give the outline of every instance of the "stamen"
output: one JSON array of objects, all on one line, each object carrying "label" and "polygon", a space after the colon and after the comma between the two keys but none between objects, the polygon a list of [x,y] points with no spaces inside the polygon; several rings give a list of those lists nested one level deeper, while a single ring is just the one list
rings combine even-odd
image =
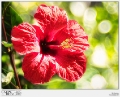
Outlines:
[{"label": "stamen", "polygon": [[64,40],[61,44],[61,45],[63,49],[66,48],[71,48],[72,46],[72,40],[71,39],[68,39]]}]

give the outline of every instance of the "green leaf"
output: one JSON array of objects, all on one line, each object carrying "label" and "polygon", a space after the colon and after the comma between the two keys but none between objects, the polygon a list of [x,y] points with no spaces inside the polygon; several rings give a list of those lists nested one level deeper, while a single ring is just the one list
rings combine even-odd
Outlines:
[{"label": "green leaf", "polygon": [[[11,30],[12,30],[13,26],[17,26],[19,24],[23,22],[22,18],[18,14],[12,7],[11,3],[9,5],[8,2],[5,2],[4,3],[2,2],[2,5],[5,5],[3,6],[2,11],[5,9],[5,11],[4,14],[2,14],[3,19],[4,18],[4,25],[5,25],[5,28],[7,33],[7,35],[11,35]],[[11,37],[8,37],[8,41],[11,41]],[[2,37],[4,37],[2,33]],[[6,6],[6,5],[8,5]],[[4,7],[5,6],[5,8]]]},{"label": "green leaf", "polygon": [[23,89],[27,89],[27,84],[25,84]]},{"label": "green leaf", "polygon": [[2,85],[3,87],[7,85],[11,82],[11,80],[13,77],[13,72],[9,72],[6,77],[2,72]]},{"label": "green leaf", "polygon": [[9,62],[8,59],[9,61],[9,56],[5,54],[3,56],[2,54],[1,60],[3,60],[1,61],[5,63]]},{"label": "green leaf", "polygon": [[2,41],[2,44],[6,47],[12,47],[12,43],[9,43],[5,41]]},{"label": "green leaf", "polygon": [[2,2],[2,13],[3,15],[6,9],[11,3],[12,2]]},{"label": "green leaf", "polygon": [[70,82],[72,83],[68,82],[67,82],[61,79],[55,79],[51,80],[51,81],[47,83],[47,88],[50,89],[75,89],[75,83]]},{"label": "green leaf", "polygon": [[11,23],[12,27],[19,24],[23,22],[23,20],[21,18],[14,9],[10,6],[10,10],[11,18]]},{"label": "green leaf", "polygon": [[23,76],[24,74],[22,68],[18,68],[17,71],[18,69],[18,74]]}]

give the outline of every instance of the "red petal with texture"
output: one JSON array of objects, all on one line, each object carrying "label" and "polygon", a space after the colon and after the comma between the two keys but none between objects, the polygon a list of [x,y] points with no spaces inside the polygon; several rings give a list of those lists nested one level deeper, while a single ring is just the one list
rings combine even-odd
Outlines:
[{"label": "red petal with texture", "polygon": [[40,40],[39,41],[39,36],[37,35],[40,35],[36,33],[40,32],[40,28],[39,30],[34,27],[31,25],[27,23],[23,23],[17,26],[13,27],[11,35],[13,37],[11,39],[15,50],[20,54],[26,54],[32,52],[40,52],[39,42]]},{"label": "red petal with texture", "polygon": [[56,55],[56,60],[58,64],[57,67],[57,72],[59,76],[69,82],[75,81],[79,79],[84,73],[86,69],[86,58],[83,53],[75,52],[71,52],[64,50],[60,51],[59,50],[57,57]]},{"label": "red petal with texture", "polygon": [[56,32],[63,28],[67,23],[67,16],[65,11],[61,9],[56,6],[52,6],[40,5],[37,9],[37,11],[34,16],[38,21],[40,25],[42,25],[45,31],[45,36],[46,36],[48,41],[50,41]]},{"label": "red petal with texture", "polygon": [[64,42],[67,38],[69,44],[68,45],[72,46],[68,49],[74,51],[78,50],[82,52],[82,51],[86,50],[89,46],[88,39],[88,37],[85,33],[83,29],[77,22],[73,20],[69,20],[67,26],[63,29],[61,30],[57,33],[56,34],[54,37],[53,41],[58,41],[60,45],[61,44],[63,43],[61,42],[66,43]]},{"label": "red petal with texture", "polygon": [[34,84],[42,84],[49,81],[51,78],[56,72],[56,68],[54,58],[49,55],[45,55],[45,56],[39,53],[32,53],[25,55],[23,62],[22,67],[24,73],[24,77],[29,81]]}]

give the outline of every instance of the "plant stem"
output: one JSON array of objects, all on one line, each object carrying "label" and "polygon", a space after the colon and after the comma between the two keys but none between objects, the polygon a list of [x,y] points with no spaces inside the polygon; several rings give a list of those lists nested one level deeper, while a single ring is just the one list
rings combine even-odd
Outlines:
[{"label": "plant stem", "polygon": [[[7,51],[10,58],[10,60],[14,73],[16,82],[19,88],[20,90],[21,88],[21,87],[19,79],[16,68],[14,60],[13,52],[12,54],[11,48],[8,47]],[[5,38],[6,42],[8,42],[8,41],[5,28],[4,23],[4,18],[2,16],[2,26]]]},{"label": "plant stem", "polygon": [[12,82],[10,82],[12,86],[13,86],[17,89],[19,89],[19,87],[14,85]]}]

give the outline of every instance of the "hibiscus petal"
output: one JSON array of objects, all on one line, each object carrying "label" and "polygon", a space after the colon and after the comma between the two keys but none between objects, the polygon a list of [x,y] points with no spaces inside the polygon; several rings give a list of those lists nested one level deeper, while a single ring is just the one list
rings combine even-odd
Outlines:
[{"label": "hibiscus petal", "polygon": [[12,38],[11,39],[15,50],[20,54],[24,54],[32,52],[40,52],[39,42],[40,40],[38,34],[39,36],[40,29],[36,28],[38,27],[33,27],[33,26],[27,23],[21,23],[23,24],[19,24],[18,26],[13,27],[12,32],[12,36],[11,34]]},{"label": "hibiscus petal", "polygon": [[88,39],[88,37],[85,33],[83,29],[77,22],[73,20],[69,20],[68,23],[68,24],[65,28],[61,30],[57,33],[55,35],[53,39],[53,41],[58,41],[58,43],[62,45],[65,50],[65,48],[73,51],[74,51],[78,50],[82,52],[82,51],[86,50],[89,46]]},{"label": "hibiscus petal", "polygon": [[37,11],[34,16],[38,21],[41,26],[42,24],[44,31],[45,29],[45,36],[46,36],[48,41],[50,41],[53,37],[56,32],[57,34],[57,30],[58,31],[64,27],[67,23],[67,16],[65,11],[61,9],[56,6],[52,6],[40,5],[37,9]]},{"label": "hibiscus petal", "polygon": [[42,84],[49,81],[51,78],[56,72],[56,68],[54,58],[49,55],[45,55],[45,56],[39,53],[32,53],[25,55],[23,62],[22,67],[24,73],[24,77],[29,81],[34,84]]},{"label": "hibiscus petal", "polygon": [[70,52],[66,50],[63,50],[59,51],[56,57],[56,60],[58,64],[57,65],[57,72],[59,76],[69,82],[75,81],[82,77],[82,76],[84,73],[86,69],[86,58],[84,54],[82,53],[76,52],[78,51],[74,52]]}]

